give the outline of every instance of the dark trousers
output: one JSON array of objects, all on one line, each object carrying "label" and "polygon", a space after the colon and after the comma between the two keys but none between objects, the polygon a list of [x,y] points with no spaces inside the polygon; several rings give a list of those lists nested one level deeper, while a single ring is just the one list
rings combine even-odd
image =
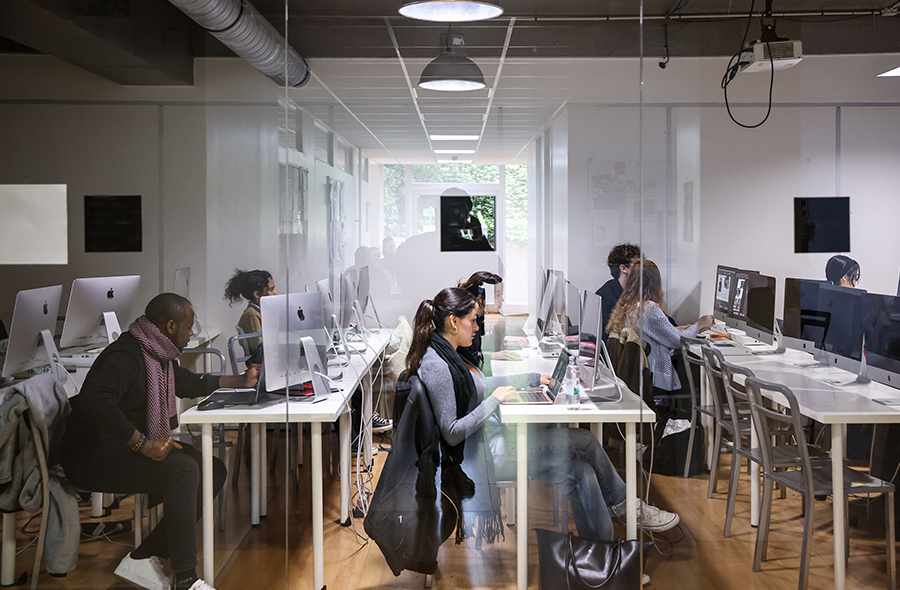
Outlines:
[{"label": "dark trousers", "polygon": [[[122,443],[108,438],[100,444],[91,445],[90,448],[67,452],[62,462],[68,480],[77,488],[97,492],[124,494],[148,494],[151,506],[163,504],[164,517],[133,553],[142,557],[156,556],[170,560],[170,568],[174,573],[193,569],[198,565],[196,543],[196,524],[202,500],[199,490],[201,475],[201,452],[189,444],[182,444],[182,450],[174,450],[162,461],[155,461],[133,451]],[[214,493],[218,493],[224,483],[227,471],[223,462],[214,457],[213,462]]]}]

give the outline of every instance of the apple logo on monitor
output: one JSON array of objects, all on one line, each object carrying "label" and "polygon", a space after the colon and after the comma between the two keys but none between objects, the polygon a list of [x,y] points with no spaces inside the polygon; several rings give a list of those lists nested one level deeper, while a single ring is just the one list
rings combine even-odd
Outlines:
[{"label": "apple logo on monitor", "polygon": [[305,321],[305,315],[301,307],[298,306],[297,313],[298,317],[301,322]]},{"label": "apple logo on monitor", "polygon": [[112,288],[111,287],[107,293],[107,298],[109,299],[113,299],[114,297],[114,289]]},{"label": "apple logo on monitor", "polygon": [[43,315],[47,315],[48,313],[48,302],[44,300],[42,309],[43,311]]}]

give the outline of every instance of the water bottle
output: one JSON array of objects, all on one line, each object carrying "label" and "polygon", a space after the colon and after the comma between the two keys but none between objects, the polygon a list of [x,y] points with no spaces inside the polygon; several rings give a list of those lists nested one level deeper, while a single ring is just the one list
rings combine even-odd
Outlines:
[{"label": "water bottle", "polygon": [[568,410],[579,410],[581,402],[580,393],[580,385],[575,357],[570,357],[565,376],[564,384],[566,395],[566,405]]}]

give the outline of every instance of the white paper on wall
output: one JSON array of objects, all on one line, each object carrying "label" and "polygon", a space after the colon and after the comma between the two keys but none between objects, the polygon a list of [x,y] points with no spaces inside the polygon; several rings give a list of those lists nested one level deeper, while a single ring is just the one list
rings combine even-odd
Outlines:
[{"label": "white paper on wall", "polygon": [[67,235],[67,185],[47,185],[29,184],[27,185],[0,185],[0,264],[68,264]]}]

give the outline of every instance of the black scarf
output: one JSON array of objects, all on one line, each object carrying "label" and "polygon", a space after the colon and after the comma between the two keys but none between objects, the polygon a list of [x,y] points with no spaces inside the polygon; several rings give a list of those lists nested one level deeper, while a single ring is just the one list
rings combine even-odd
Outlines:
[{"label": "black scarf", "polygon": [[[478,398],[473,376],[460,355],[447,340],[436,331],[432,331],[430,347],[447,363],[451,374],[456,402],[456,409],[457,419],[463,418],[478,405]],[[442,459],[448,458],[454,463],[458,465],[464,460],[464,441],[455,446],[448,445],[442,440]]]}]

